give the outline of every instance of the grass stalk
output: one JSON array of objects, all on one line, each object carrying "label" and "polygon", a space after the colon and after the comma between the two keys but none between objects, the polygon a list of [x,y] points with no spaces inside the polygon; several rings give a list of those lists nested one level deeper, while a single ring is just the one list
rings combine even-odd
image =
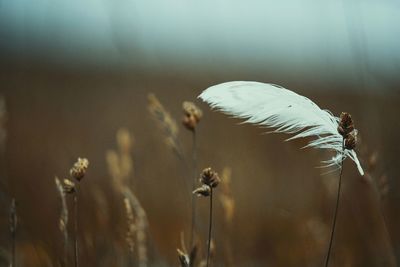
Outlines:
[{"label": "grass stalk", "polygon": [[336,202],[333,220],[330,238],[328,250],[326,259],[325,263],[325,267],[328,267],[329,263],[334,236],[336,225],[337,217],[339,206],[340,201],[341,187],[343,170],[344,150],[345,149],[344,144],[344,139],[343,141],[342,150],[341,161],[340,172],[338,186]]},{"label": "grass stalk", "polygon": [[206,266],[209,267],[210,254],[211,244],[212,226],[212,214],[213,208],[212,210],[213,204],[213,190],[211,186],[210,188],[210,198],[209,215],[209,221],[208,238],[207,256],[207,261]]},{"label": "grass stalk", "polygon": [[77,267],[79,266],[79,257],[78,238],[78,192],[77,190],[74,194],[74,240],[74,266]]},{"label": "grass stalk", "polygon": [[[193,164],[192,162],[193,173],[192,188],[192,192],[196,189],[197,175],[197,142],[196,131],[197,130],[193,129],[192,134],[192,143],[193,141],[192,148],[192,158]],[[196,196],[192,194],[191,202],[191,223],[190,240],[189,244],[190,246],[190,250],[193,248],[194,244],[194,237],[197,225],[196,224],[197,207]]]},{"label": "grass stalk", "polygon": [[11,239],[12,237],[11,244],[11,267],[15,267],[16,265],[16,237],[17,219],[16,204],[16,200],[13,198],[11,202],[10,211],[10,225]]}]

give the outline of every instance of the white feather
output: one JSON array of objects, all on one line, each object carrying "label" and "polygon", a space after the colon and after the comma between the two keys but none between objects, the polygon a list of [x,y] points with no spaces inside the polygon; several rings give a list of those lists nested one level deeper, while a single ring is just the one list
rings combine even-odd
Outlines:
[{"label": "white feather", "polygon": [[[240,81],[233,81],[220,84],[210,87],[204,91],[199,97],[213,108],[215,108],[227,114],[246,119],[246,122],[268,127],[275,128],[274,132],[280,132],[295,135],[287,140],[306,137],[316,137],[305,147],[311,147],[332,150],[336,152],[336,156],[331,159],[323,161],[324,166],[340,166],[342,154],[342,147],[343,137],[339,134],[337,129],[339,118],[332,115],[329,111],[320,109],[316,104],[309,99],[277,85],[256,82]],[[361,175],[365,175],[354,150],[350,150],[346,149],[343,156],[351,158],[355,163]]]}]

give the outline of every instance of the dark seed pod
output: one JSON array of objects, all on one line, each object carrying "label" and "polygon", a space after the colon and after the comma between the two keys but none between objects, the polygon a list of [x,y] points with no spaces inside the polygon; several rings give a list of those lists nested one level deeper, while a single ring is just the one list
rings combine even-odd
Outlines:
[{"label": "dark seed pod", "polygon": [[219,185],[220,179],[217,173],[210,168],[207,168],[203,170],[200,177],[200,182],[213,188]]}]

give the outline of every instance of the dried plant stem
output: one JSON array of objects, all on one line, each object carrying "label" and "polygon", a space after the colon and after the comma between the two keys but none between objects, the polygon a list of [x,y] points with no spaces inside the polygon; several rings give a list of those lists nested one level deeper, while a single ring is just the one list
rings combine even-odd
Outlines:
[{"label": "dried plant stem", "polygon": [[16,240],[15,233],[13,233],[12,236],[12,265],[10,266],[15,267],[16,265],[15,261],[16,257]]},{"label": "dried plant stem", "polygon": [[[194,237],[196,229],[197,206],[196,197],[193,193],[192,195],[191,204],[191,223],[190,240],[189,244],[190,248],[189,247],[190,251],[193,248],[194,244]],[[193,173],[192,188],[192,192],[196,189],[197,171],[197,144],[196,131],[194,128],[192,132],[192,137],[193,141],[192,148]]]},{"label": "dried plant stem", "polygon": [[213,197],[213,190],[211,186],[210,189],[210,199],[209,216],[209,221],[208,238],[207,256],[207,262],[206,266],[208,267],[209,265],[210,253],[211,243],[212,225],[212,215]]},{"label": "dried plant stem", "polygon": [[137,218],[136,227],[137,227],[136,238],[138,258],[138,267],[147,267],[148,263],[147,248],[147,235],[146,231],[148,227],[148,222],[146,213],[139,201],[135,195],[130,189],[126,187],[126,188],[122,189],[122,192],[127,199],[129,199],[131,205],[136,214]]},{"label": "dried plant stem", "polygon": [[78,192],[77,190],[74,194],[74,234],[75,241],[74,244],[74,266],[77,267],[79,266],[79,262],[78,257],[79,259],[78,252],[79,252],[78,247]]},{"label": "dried plant stem", "polygon": [[68,236],[67,226],[68,224],[68,211],[67,204],[65,196],[65,193],[62,185],[58,178],[56,176],[55,180],[56,186],[58,191],[60,195],[61,205],[61,212],[59,222],[59,227],[63,235],[64,242],[63,245],[63,265],[64,267],[68,266]]},{"label": "dried plant stem", "polygon": [[333,220],[332,228],[331,232],[329,245],[326,259],[325,263],[325,267],[328,267],[333,241],[336,225],[338,211],[340,200],[341,187],[341,183],[343,171],[343,161],[344,149],[345,149],[344,145],[344,141],[343,139],[342,152],[342,153],[339,179],[338,186],[336,202]]},{"label": "dried plant stem", "polygon": [[12,252],[11,259],[11,267],[15,267],[16,265],[16,236],[17,224],[17,220],[16,201],[14,197],[11,202],[10,211],[10,229],[12,241],[11,248]]}]

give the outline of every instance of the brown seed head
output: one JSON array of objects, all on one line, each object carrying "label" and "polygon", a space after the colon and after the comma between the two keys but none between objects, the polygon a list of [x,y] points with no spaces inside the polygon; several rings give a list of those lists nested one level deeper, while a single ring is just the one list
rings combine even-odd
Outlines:
[{"label": "brown seed head", "polygon": [[202,196],[206,197],[210,195],[211,193],[211,187],[205,184],[203,184],[203,185],[194,190],[192,193],[197,195],[198,196]]},{"label": "brown seed head", "polygon": [[219,185],[220,179],[217,173],[210,168],[207,168],[203,170],[200,177],[200,181],[201,183],[209,186],[212,188],[213,188]]},{"label": "brown seed head", "polygon": [[200,121],[202,117],[202,111],[192,102],[185,101],[182,106],[184,114],[184,117],[182,121],[183,125],[189,130],[194,130]]},{"label": "brown seed head", "polygon": [[178,256],[180,263],[181,267],[189,267],[190,265],[190,263],[189,256],[185,253],[179,249],[177,249],[178,255]]},{"label": "brown seed head", "polygon": [[85,158],[78,158],[78,160],[73,166],[70,170],[70,173],[71,177],[72,177],[79,181],[85,176],[89,163],[89,161]]},{"label": "brown seed head", "polygon": [[345,148],[350,150],[355,148],[357,143],[357,130],[354,130],[348,134],[344,141],[344,146]]},{"label": "brown seed head", "polygon": [[74,193],[76,189],[75,187],[75,183],[68,179],[64,179],[64,182],[63,187],[64,193],[70,194]]},{"label": "brown seed head", "polygon": [[340,116],[340,119],[338,127],[338,131],[344,138],[348,137],[346,136],[351,133],[354,129],[354,124],[352,118],[350,114],[346,112],[342,112]]}]

